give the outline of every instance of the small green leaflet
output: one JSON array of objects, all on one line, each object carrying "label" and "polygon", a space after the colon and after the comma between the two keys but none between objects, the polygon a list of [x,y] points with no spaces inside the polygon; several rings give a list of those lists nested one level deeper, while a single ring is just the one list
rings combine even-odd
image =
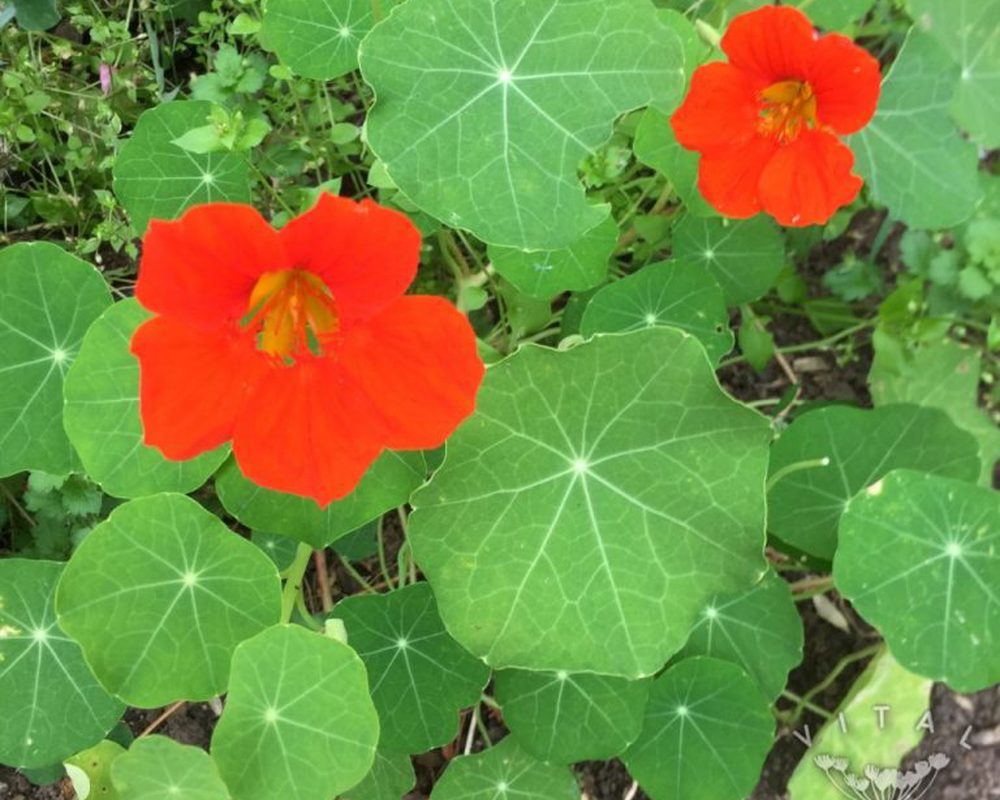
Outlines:
[{"label": "small green leaflet", "polygon": [[89,533],[71,559],[60,582],[56,602],[61,626],[79,643],[99,679],[107,688],[134,707],[158,707],[177,700],[205,700],[226,691],[230,658],[237,644],[278,620],[280,613],[280,584],[275,566],[257,547],[226,528],[218,518],[184,495],[162,494],[126,502]]},{"label": "small green leaflet", "polygon": [[736,665],[712,658],[698,657],[679,662],[654,679],[641,736],[622,757],[629,771],[652,800],[673,800],[696,797],[700,800],[742,800],[752,791],[772,742],[775,724],[768,701],[762,696],[752,680]]},{"label": "small green leaflet", "polygon": [[958,81],[951,111],[960,126],[971,134],[974,139],[988,149],[1000,147],[1000,125],[996,124],[1000,116],[1000,0],[954,0],[944,5],[938,0],[910,0],[910,6],[919,26],[926,29],[945,47],[959,67]]},{"label": "small green leaflet", "polygon": [[534,672],[523,670],[499,670],[494,677],[495,693],[511,735],[526,752],[542,761],[568,764],[585,760],[609,759],[619,755],[639,736],[651,681],[647,679],[632,681],[621,678],[584,673],[552,672]]},{"label": "small green leaflet", "polygon": [[599,284],[606,278],[608,263],[617,246],[618,228],[614,218],[609,218],[583,235],[581,239],[564,249],[548,251],[527,251],[514,248],[497,247],[491,246],[488,251],[490,260],[495,269],[519,290],[535,297],[548,298],[565,291],[584,291]]},{"label": "small green leaflet", "polygon": [[373,7],[371,0],[270,0],[264,8],[262,34],[281,60],[299,75],[316,80],[331,80],[349,72],[357,67],[357,51],[359,43],[371,28]]},{"label": "small green leaflet", "polygon": [[407,754],[387,753],[380,749],[376,751],[374,764],[366,777],[354,787],[341,795],[340,800],[400,800],[415,784],[416,778],[410,758]]},{"label": "small green leaflet", "polygon": [[64,635],[57,624],[52,597],[64,565],[54,562],[9,558],[0,561],[0,716],[5,722],[0,728],[0,763],[17,767],[37,768],[53,764],[98,741],[112,728],[124,709],[124,705],[112,697],[102,688],[85,662],[79,646]]},{"label": "small green leaflet", "polygon": [[967,219],[973,212],[982,195],[978,180],[978,155],[975,145],[963,139],[948,114],[960,72],[939,44],[928,35],[914,29],[909,34],[883,85],[878,111],[869,125],[849,140],[857,159],[856,170],[866,181],[875,200],[887,206],[893,218],[906,223],[911,227],[937,229],[951,227]]},{"label": "small green leaflet", "polygon": [[579,800],[579,791],[575,778],[569,768],[536,761],[519,749],[512,737],[507,737],[502,742],[475,755],[459,757],[452,761],[434,787],[429,800],[504,800],[508,798],[520,800]]},{"label": "small green leaflet", "polygon": [[834,566],[837,586],[865,618],[881,630],[897,660],[910,671],[944,682],[959,692],[976,692],[1000,681],[1000,661],[990,656],[1000,645],[1000,495],[995,491],[911,470],[897,470],[884,477],[850,500],[840,523],[840,544]]},{"label": "small green leaflet", "polygon": [[[907,796],[916,800],[921,794],[898,794],[895,789],[899,775],[894,771],[925,735],[932,682],[905,670],[886,652],[882,652],[868,666],[838,710],[837,715],[816,734],[806,726],[798,732],[812,743],[788,783],[790,800],[843,800],[844,796],[854,797],[846,783],[849,775],[865,781],[868,765],[877,765],[872,790],[879,788],[878,797],[902,800]],[[873,710],[881,706],[885,710],[881,713]]]},{"label": "small green leaflet", "polygon": [[770,699],[778,698],[786,684],[788,673],[802,661],[804,636],[802,623],[787,583],[770,571],[762,581],[746,592],[711,598],[702,611],[684,647],[676,656],[678,660],[698,656],[708,656],[732,662],[742,668],[756,683],[761,693]]},{"label": "small green leaflet", "polygon": [[366,776],[372,766],[379,733],[378,717],[369,697],[368,681],[362,661],[347,645],[297,626],[277,625],[241,644],[234,653],[227,705],[212,735],[212,755],[232,795],[243,800],[274,800],[279,797],[300,800],[325,800],[355,785]]},{"label": "small green leaflet", "polygon": [[222,504],[229,513],[254,530],[287,536],[320,548],[327,546],[390,509],[406,503],[412,491],[425,480],[426,466],[421,452],[398,453],[388,450],[370,467],[354,492],[322,509],[311,499],[264,489],[246,479],[232,459],[222,466],[216,478],[216,487]]},{"label": "small green leaflet", "polygon": [[190,130],[206,125],[213,105],[205,101],[174,101],[148,109],[142,113],[131,136],[122,146],[113,166],[113,190],[131,218],[134,229],[140,234],[144,232],[150,219],[173,219],[193,205],[210,202],[250,202],[249,164],[243,154],[228,152],[197,154],[183,149],[173,142]]},{"label": "small green leaflet", "polygon": [[489,678],[489,669],[452,639],[443,626],[429,583],[420,582],[386,594],[352,596],[338,603],[331,614],[345,623],[350,644],[364,661],[371,682],[372,698],[379,715],[381,735],[379,745],[391,751],[418,754],[447,743],[456,736],[460,709],[475,704]]},{"label": "small green leaflet", "polygon": [[678,224],[673,233],[673,255],[680,263],[696,265],[705,268],[721,286],[727,306],[736,306],[760,298],[772,287],[785,262],[784,241],[779,228],[767,217],[759,215],[747,220],[703,219],[688,214]]},{"label": "small green leaflet", "polygon": [[111,765],[112,782],[121,800],[174,800],[179,797],[185,800],[228,800],[229,794],[213,761],[205,751],[197,747],[183,745],[163,736],[153,736],[136,739],[127,752],[118,756]]},{"label": "small green leaflet", "polygon": [[114,787],[111,774],[112,765],[124,751],[123,747],[115,741],[104,740],[91,747],[68,758],[64,763],[66,772],[71,781],[76,797],[85,800],[97,799],[104,800],[122,800]]},{"label": "small green leaflet", "polygon": [[444,464],[414,496],[409,532],[416,558],[432,584],[447,628],[465,647],[497,667],[594,672],[637,678],[652,674],[682,645],[696,614],[716,591],[737,591],[755,583],[763,573],[763,484],[770,428],[765,419],[722,393],[702,347],[694,338],[674,328],[651,328],[637,333],[599,336],[564,353],[530,345],[488,369],[475,414],[450,438]]},{"label": "small green leaflet", "polygon": [[113,304],[88,330],[75,363],[66,376],[64,387],[64,427],[89,476],[108,494],[122,498],[133,498],[165,491],[187,493],[201,486],[227,457],[229,447],[225,446],[185,462],[170,461],[142,442],[142,424],[139,413],[139,364],[129,350],[129,342],[136,327],[150,316],[133,298]]},{"label": "small green leaflet", "polygon": [[0,477],[31,469],[62,476],[78,468],[79,461],[62,427],[63,379],[79,348],[88,326],[111,304],[111,295],[99,271],[51,243],[22,243],[0,250],[0,378],[4,385],[0,398]]},{"label": "small green leaflet", "polygon": [[673,260],[645,266],[635,273],[599,290],[586,306],[581,324],[581,335],[588,337],[597,333],[634,331],[656,326],[670,326],[682,329],[696,337],[705,348],[710,360],[715,364],[733,348],[734,338],[728,326],[729,319],[721,289],[713,277],[703,268],[693,265],[682,265]]},{"label": "small green leaflet", "polygon": [[[837,525],[846,504],[854,494],[896,468],[913,468],[975,483],[980,471],[977,442],[970,434],[956,427],[943,411],[906,404],[892,404],[868,410],[832,405],[813,410],[797,418],[772,447],[770,470],[772,484],[768,496],[768,523],[772,534],[808,554],[832,560],[837,544]],[[793,466],[826,458],[830,463],[798,469]]]},{"label": "small green leaflet", "polygon": [[607,207],[588,204],[576,172],[581,161],[610,139],[614,122],[622,113],[654,102],[668,108],[677,103],[684,84],[683,54],[678,34],[662,22],[652,4],[630,0],[409,0],[373,29],[360,48],[360,69],[378,98],[367,119],[367,141],[401,191],[426,212],[454,227],[467,229],[487,243],[525,249],[551,250],[570,246],[609,216]]}]

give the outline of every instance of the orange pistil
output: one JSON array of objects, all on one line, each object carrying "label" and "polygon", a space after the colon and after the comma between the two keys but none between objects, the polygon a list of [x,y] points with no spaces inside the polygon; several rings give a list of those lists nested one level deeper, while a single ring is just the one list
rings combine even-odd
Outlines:
[{"label": "orange pistil", "polygon": [[338,330],[339,320],[333,296],[324,282],[314,274],[298,269],[289,269],[264,273],[258,280],[251,294],[245,324],[255,335],[259,333],[258,347],[264,352],[284,359],[310,352],[318,353],[325,341]]},{"label": "orange pistil", "polygon": [[771,84],[759,94],[762,102],[758,130],[765,135],[773,136],[783,143],[794,141],[804,129],[817,127],[817,101],[812,88],[808,82],[786,80]]}]

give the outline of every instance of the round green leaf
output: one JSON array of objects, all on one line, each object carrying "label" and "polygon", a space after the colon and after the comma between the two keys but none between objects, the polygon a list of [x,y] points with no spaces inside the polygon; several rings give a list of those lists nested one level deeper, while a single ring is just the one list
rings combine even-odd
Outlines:
[{"label": "round green leaf", "polygon": [[521,291],[536,297],[550,297],[565,291],[583,291],[601,283],[606,276],[608,262],[616,248],[618,239],[618,228],[614,219],[610,217],[567,248],[548,251],[527,251],[514,248],[489,247],[489,257],[495,269]]},{"label": "round green leaf", "polygon": [[387,753],[380,749],[375,752],[375,761],[368,775],[356,786],[341,795],[341,800],[399,800],[415,785],[416,777],[409,755],[398,753]]},{"label": "round green leaf", "polygon": [[0,396],[0,477],[29,469],[64,475],[78,468],[78,460],[62,427],[63,377],[76,355],[87,328],[111,303],[110,293],[100,273],[87,264],[52,244],[40,242],[19,244],[0,250],[0,379],[4,384]]},{"label": "round green leaf", "polygon": [[359,43],[371,28],[373,12],[372,0],[270,0],[264,8],[262,34],[282,61],[303,77],[319,80],[331,80],[349,72],[357,67],[357,51]]},{"label": "round green leaf", "polygon": [[157,707],[179,699],[203,701],[226,691],[230,658],[237,644],[277,621],[280,614],[280,584],[274,564],[255,546],[227,529],[218,519],[185,495],[163,494],[131,501],[121,506],[89,533],[72,557],[58,586],[57,602],[60,624],[82,646],[88,662],[104,686],[133,706]]},{"label": "round green leaf", "polygon": [[804,636],[802,623],[787,583],[771,571],[758,585],[745,592],[714,597],[705,605],[684,647],[677,655],[678,660],[699,656],[709,656],[737,664],[756,682],[760,691],[769,699],[776,699],[785,687],[789,671],[802,661]]},{"label": "round green leaf", "polygon": [[634,274],[601,289],[586,306],[581,325],[581,335],[588,337],[596,333],[633,331],[655,326],[671,326],[687,331],[701,342],[714,364],[733,348],[734,338],[728,324],[728,315],[721,289],[713,277],[700,267],[668,261],[646,266]]},{"label": "round green leaf", "polygon": [[294,560],[298,546],[298,542],[292,538],[280,535],[253,531],[251,535],[251,541],[263,550],[271,559],[279,570],[284,570],[290,566]]},{"label": "round green leaf", "polygon": [[682,645],[697,612],[716,591],[736,591],[757,582],[763,572],[764,477],[770,428],[765,419],[722,393],[700,343],[674,328],[655,328],[631,334],[600,336],[563,353],[531,345],[488,369],[475,413],[449,440],[445,462],[427,485],[414,494],[409,537],[420,565],[432,584],[447,628],[464,646],[497,667],[596,672],[634,678],[652,674]]},{"label": "round green leaf", "polygon": [[61,18],[57,0],[17,0],[13,4],[17,24],[26,31],[39,31],[51,28],[58,24]]},{"label": "round green leaf", "polygon": [[550,672],[534,672],[523,670],[502,670],[495,673],[494,684],[496,698],[502,708],[504,719],[512,735],[526,752],[540,760],[552,763],[572,763],[585,760],[609,759],[621,754],[639,735],[650,686],[650,680],[630,681],[616,677],[562,671]]},{"label": "round green leaf", "polygon": [[925,28],[945,47],[959,67],[958,83],[951,110],[957,122],[987,149],[1000,147],[1000,125],[996,124],[1000,116],[1000,2],[996,0],[955,0],[944,5],[937,0],[910,0],[911,9],[921,26]]},{"label": "round green leaf", "polygon": [[112,782],[122,800],[199,800],[228,800],[229,794],[214,763],[205,751],[197,747],[183,745],[163,736],[151,736],[137,739],[126,753],[119,755],[111,765]]},{"label": "round green leaf", "polygon": [[775,725],[768,701],[762,696],[753,681],[737,665],[706,657],[682,660],[653,681],[641,736],[622,757],[628,769],[652,800],[671,800],[696,797],[700,800],[742,800],[752,791],[772,742]]},{"label": "round green leaf", "polygon": [[65,379],[64,427],[88,474],[108,494],[116,497],[131,498],[167,491],[187,493],[202,485],[226,457],[229,447],[222,447],[191,460],[181,462],[167,460],[156,450],[143,444],[142,424],[139,413],[139,365],[128,347],[134,329],[151,316],[133,299],[113,304],[88,330],[77,358]]},{"label": "round green leaf", "polygon": [[193,205],[211,202],[250,202],[249,164],[243,154],[232,152],[195,153],[182,148],[173,142],[191,130],[208,125],[212,104],[205,101],[174,101],[150,108],[142,113],[131,136],[122,146],[113,166],[113,189],[128,213],[137,232],[144,232],[150,219],[173,219]]},{"label": "round green leaf", "polygon": [[850,500],[840,523],[840,544],[834,566],[838,588],[852,601],[860,613],[882,631],[896,659],[910,671],[944,682],[960,692],[977,692],[1000,680],[1000,567],[1000,493],[922,472],[899,470],[890,473]]},{"label": "round green leaf", "polygon": [[535,760],[519,749],[512,738],[508,737],[498,744],[475,755],[460,757],[452,761],[433,789],[430,800],[505,800],[509,798],[519,800],[579,800],[579,790],[575,779],[568,767],[543,763]]},{"label": "round green leaf", "polygon": [[978,154],[974,144],[964,140],[948,114],[959,78],[959,69],[939,44],[927,34],[914,29],[907,38],[883,84],[878,111],[870,124],[849,140],[857,158],[856,170],[866,181],[875,200],[887,206],[893,217],[915,228],[943,228],[957,225],[972,214],[982,195],[978,181]]},{"label": "round green leaf", "polygon": [[0,763],[23,768],[45,767],[99,741],[114,725],[125,708],[104,690],[86,664],[78,644],[65,636],[57,624],[53,601],[56,584],[63,569],[60,563],[12,558],[0,560],[0,720]]},{"label": "round green leaf", "polygon": [[[772,448],[770,471],[774,483],[768,494],[768,527],[778,538],[811,555],[831,560],[837,547],[837,526],[847,501],[856,493],[895,468],[910,468],[975,482],[980,472],[977,440],[956,426],[943,411],[906,404],[893,404],[869,410],[838,406],[815,409],[797,418]],[[795,469],[794,465],[829,458],[829,465]]]},{"label": "round green leaf", "polygon": [[255,530],[287,536],[322,549],[390,509],[406,503],[413,490],[425,480],[426,466],[421,452],[387,452],[383,453],[369,469],[355,490],[348,496],[322,509],[311,499],[265,489],[254,484],[244,477],[233,459],[221,467],[216,479],[216,487],[220,500],[227,511],[245,525]]},{"label": "round green leaf", "polygon": [[760,298],[772,287],[785,262],[783,237],[777,226],[767,217],[759,216],[746,220],[704,219],[689,215],[679,222],[673,234],[673,255],[679,262],[703,267],[713,276],[721,287],[727,306],[735,306]]},{"label": "round green leaf", "polygon": [[278,797],[300,800],[325,800],[357,784],[371,769],[379,733],[378,717],[370,698],[365,668],[358,656],[346,645],[300,627],[283,625],[271,628],[240,645],[234,654],[227,704],[212,737],[212,754],[233,796],[245,800],[273,800]]},{"label": "round green leaf", "polygon": [[669,107],[678,100],[683,86],[682,52],[678,34],[662,22],[651,4],[622,0],[408,0],[373,30],[360,46],[360,68],[378,97],[367,121],[368,142],[397,186],[420,208],[452,226],[468,229],[488,243],[527,249],[567,248],[608,217],[607,207],[588,204],[576,173],[580,162],[610,138],[614,121],[624,112],[656,102]]},{"label": "round green leaf", "polygon": [[349,642],[365,663],[372,684],[372,699],[379,714],[381,734],[379,745],[389,750],[416,754],[427,751],[452,740],[457,732],[460,709],[478,702],[490,674],[486,665],[464,650],[444,629],[429,583],[420,582],[387,594],[352,596],[338,603],[332,614],[345,623]]}]

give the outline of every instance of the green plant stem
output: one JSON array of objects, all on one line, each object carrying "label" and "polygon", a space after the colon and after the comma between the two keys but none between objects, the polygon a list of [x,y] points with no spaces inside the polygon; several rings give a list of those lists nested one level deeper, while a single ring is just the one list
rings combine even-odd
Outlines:
[{"label": "green plant stem", "polygon": [[[795,708],[783,714],[786,719],[793,723],[800,717],[803,709],[808,709],[820,714],[819,707],[812,703],[813,698],[827,689],[837,680],[850,665],[878,654],[884,647],[884,643],[880,642],[850,654],[840,660],[821,682],[815,685],[801,697],[787,691],[782,695],[796,703]],[[822,715],[828,718],[832,718],[833,714],[823,711]]]},{"label": "green plant stem", "polygon": [[286,624],[290,621],[292,612],[295,607],[297,596],[301,595],[304,575],[312,554],[312,547],[304,543],[299,543],[292,563],[285,572],[285,583],[283,588],[282,599],[281,622]]},{"label": "green plant stem", "polygon": [[803,470],[829,466],[831,460],[827,457],[822,458],[802,461],[789,464],[781,468],[768,479],[765,491],[770,492],[776,484],[788,475]]},{"label": "green plant stem", "polygon": [[337,553],[337,556],[341,564],[354,581],[358,583],[364,593],[376,594],[377,590],[357,571],[347,558]]},{"label": "green plant stem", "polygon": [[296,597],[295,607],[299,610],[300,615],[307,626],[314,631],[321,632],[323,627],[314,617],[306,605],[304,594],[300,591]]},{"label": "green plant stem", "polygon": [[[790,354],[825,349],[865,329],[872,327],[877,324],[877,319],[871,319],[845,329],[837,333],[819,340],[776,348],[775,353]],[[719,368],[721,368],[746,361],[746,356],[740,355],[720,362]]]},{"label": "green plant stem", "polygon": [[833,719],[834,715],[830,712],[802,697],[788,690],[782,691],[782,697],[792,701],[796,704],[795,714],[790,719],[797,719],[800,715],[803,708],[807,709],[828,720]]},{"label": "green plant stem", "polygon": [[384,540],[384,516],[379,518],[377,529],[377,553],[381,573],[390,591],[396,588],[388,568]]}]

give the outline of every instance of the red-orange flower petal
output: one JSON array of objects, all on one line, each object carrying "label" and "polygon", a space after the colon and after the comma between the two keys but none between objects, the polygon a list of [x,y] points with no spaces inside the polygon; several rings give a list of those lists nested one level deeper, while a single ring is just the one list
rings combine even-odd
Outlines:
[{"label": "red-orange flower petal", "polygon": [[740,15],[733,19],[721,41],[721,46],[733,66],[768,84],[802,77],[810,62],[810,52],[816,41],[816,34],[808,17],[796,8],[787,6],[765,6],[757,10]]},{"label": "red-orange flower petal", "polygon": [[794,141],[779,149],[762,173],[759,186],[759,194],[764,210],[785,226],[802,226],[825,223],[838,208],[853,201],[862,187],[862,180],[852,172],[854,157],[852,151],[833,135],[824,131],[815,130],[804,132]]},{"label": "red-orange flower petal", "polygon": [[292,220],[278,233],[293,266],[319,276],[327,285],[337,302],[339,315],[346,320],[366,317],[377,312],[402,295],[416,275],[421,244],[421,234],[404,214],[366,200],[359,202],[325,193],[311,210]]},{"label": "red-orange flower petal", "polygon": [[855,133],[866,125],[874,115],[880,94],[881,82],[880,66],[876,59],[848,38],[838,34],[823,35],[813,46],[805,76],[811,85],[816,96],[818,121],[843,135]]},{"label": "red-orange flower petal", "polygon": [[759,185],[761,176],[779,146],[771,138],[755,137],[743,146],[702,156],[699,168],[698,187],[704,198],[718,211],[725,216],[741,219],[753,216],[763,209],[759,196]]},{"label": "red-orange flower petal", "polygon": [[474,399],[484,373],[484,367],[477,353],[475,336],[463,315],[442,298],[430,296],[407,296],[399,299],[360,328],[345,332],[342,343],[334,357],[365,393],[385,426],[385,445],[393,449],[423,449],[440,446],[458,424],[474,411]]},{"label": "red-orange flower petal", "polygon": [[727,150],[756,135],[759,118],[759,106],[758,91],[762,86],[745,73],[724,62],[715,62],[698,67],[693,74],[689,91],[684,101],[671,118],[671,124],[678,141],[685,148],[706,152],[717,149]]},{"label": "red-orange flower petal", "polygon": [[249,386],[256,381],[262,362],[251,341],[231,330],[205,330],[174,318],[156,317],[141,324],[132,336],[131,349],[140,362],[140,406],[146,444],[158,449],[169,459],[184,460],[219,446],[231,438],[238,413],[244,404]]},{"label": "red-orange flower petal", "polygon": [[245,205],[214,203],[193,207],[176,221],[152,220],[145,236],[135,294],[142,305],[151,311],[184,319],[197,325],[216,326],[230,324],[242,318],[247,313],[247,299],[258,277],[265,272],[288,267],[282,245],[277,234],[255,209]]},{"label": "red-orange flower petal", "polygon": [[342,372],[328,359],[306,358],[292,368],[275,364],[261,376],[240,413],[233,434],[233,451],[241,471],[250,480],[269,489],[310,497],[322,507],[350,493],[383,448],[384,426],[358,389],[344,381]]}]

